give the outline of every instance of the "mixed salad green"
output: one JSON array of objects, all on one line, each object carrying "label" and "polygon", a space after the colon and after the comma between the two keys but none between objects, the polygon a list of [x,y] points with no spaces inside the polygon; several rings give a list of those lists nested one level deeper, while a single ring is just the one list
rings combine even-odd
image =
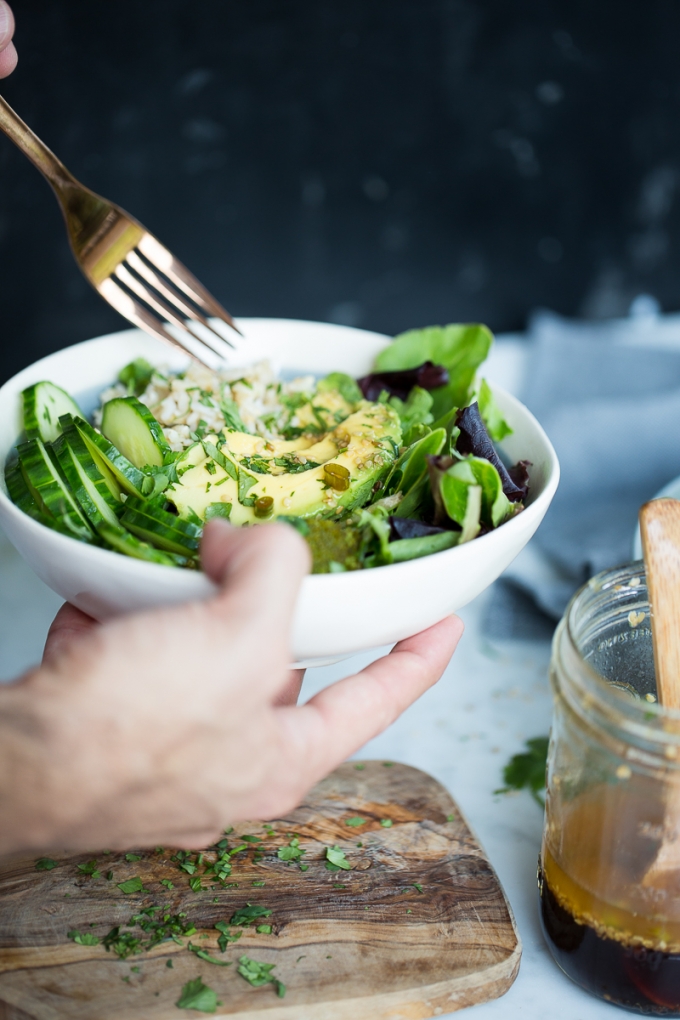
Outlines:
[{"label": "mixed salad green", "polygon": [[310,544],[314,573],[342,572],[386,565],[432,554],[472,540],[499,526],[522,510],[528,491],[528,461],[507,467],[494,445],[511,432],[486,382],[477,375],[494,339],[482,324],[454,324],[404,332],[378,355],[372,373],[357,380],[337,371],[319,380],[309,376],[288,383],[268,377],[261,369],[218,374],[196,369],[169,376],[140,359],[126,366],[90,422],[70,395],[47,380],[23,391],[23,437],[4,467],[8,495],[19,508],[45,526],[76,539],[154,563],[197,569],[203,524],[215,516],[245,527],[276,519],[293,525]]}]

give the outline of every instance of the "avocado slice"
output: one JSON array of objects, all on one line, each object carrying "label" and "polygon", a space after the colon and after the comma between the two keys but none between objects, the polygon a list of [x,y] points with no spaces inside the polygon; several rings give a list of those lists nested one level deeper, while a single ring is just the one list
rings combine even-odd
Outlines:
[{"label": "avocado slice", "polygon": [[230,433],[219,447],[212,446],[216,453],[184,471],[176,484],[167,489],[165,495],[175,506],[181,516],[187,516],[192,511],[204,520],[207,505],[217,502],[231,503],[230,521],[236,525],[252,524],[281,515],[303,517],[318,516],[337,519],[367,502],[376,483],[384,478],[396,458],[401,440],[399,416],[387,405],[361,401],[354,412],[323,436],[304,437],[267,443],[258,437],[240,433]]}]

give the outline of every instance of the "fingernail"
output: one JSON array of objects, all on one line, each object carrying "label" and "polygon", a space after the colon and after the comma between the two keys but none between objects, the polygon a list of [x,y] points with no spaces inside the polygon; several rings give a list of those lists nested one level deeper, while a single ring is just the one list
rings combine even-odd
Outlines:
[{"label": "fingernail", "polygon": [[13,29],[13,18],[11,10],[5,0],[0,0],[0,48],[8,41],[11,36]]}]

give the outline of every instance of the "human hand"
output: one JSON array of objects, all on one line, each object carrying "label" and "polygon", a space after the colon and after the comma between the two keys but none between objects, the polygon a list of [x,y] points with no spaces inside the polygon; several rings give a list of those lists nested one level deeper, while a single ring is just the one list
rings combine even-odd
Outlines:
[{"label": "human hand", "polygon": [[198,846],[211,843],[227,824],[250,818],[264,819],[284,814],[298,804],[310,787],[390,723],[440,677],[462,632],[462,623],[453,617],[406,641],[356,675],[334,684],[300,707],[294,706],[299,680],[290,682],[288,639],[299,585],[310,567],[307,547],[293,529],[279,524],[240,530],[215,520],[206,527],[202,551],[205,570],[222,587],[215,599],[132,615],[98,626],[73,607],[64,607],[52,628],[43,667],[0,693],[0,717],[8,723],[0,739],[0,850],[147,846],[156,844]]},{"label": "human hand", "polygon": [[12,40],[15,26],[13,14],[11,9],[5,0],[0,0],[0,78],[7,77],[16,68],[18,56]]}]

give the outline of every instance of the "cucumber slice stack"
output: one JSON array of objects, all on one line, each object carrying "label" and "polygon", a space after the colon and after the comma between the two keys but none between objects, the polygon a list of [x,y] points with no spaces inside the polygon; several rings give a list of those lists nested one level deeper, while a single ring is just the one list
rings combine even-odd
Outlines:
[{"label": "cucumber slice stack", "polygon": [[146,475],[126,458],[103,434],[95,429],[81,417],[71,418],[95,460],[100,467],[104,467],[114,476],[121,490],[132,495],[141,497]]},{"label": "cucumber slice stack", "polygon": [[195,554],[199,547],[202,528],[191,522],[179,518],[156,503],[131,497],[126,502],[121,522],[130,532],[162,549],[185,556]]},{"label": "cucumber slice stack", "polygon": [[80,508],[92,526],[96,529],[104,522],[118,528],[118,517],[116,511],[122,511],[123,503],[114,497],[106,480],[93,458],[75,426],[70,426],[55,442],[53,448],[64,476]]},{"label": "cucumber slice stack", "polygon": [[[8,494],[17,507],[38,522],[61,533],[153,564],[196,568],[203,522],[183,520],[166,510],[164,500],[143,495],[157,489],[157,469],[173,459],[161,427],[146,406],[132,396],[109,401],[104,408],[101,433],[87,422],[72,397],[52,383],[42,382],[30,387],[22,393],[25,440],[17,446],[17,460],[4,469]],[[206,456],[198,444],[191,458]]]},{"label": "cucumber slice stack", "polygon": [[35,437],[19,445],[17,449],[21,471],[27,486],[40,511],[58,520],[73,535],[85,541],[92,541],[94,536],[89,524],[68,484],[62,476],[51,451],[40,438]]},{"label": "cucumber slice stack", "polygon": [[51,382],[45,381],[34,384],[22,392],[24,430],[28,437],[37,436],[45,443],[52,443],[61,433],[59,418],[65,414],[81,416],[82,412],[70,395]]},{"label": "cucumber slice stack", "polygon": [[72,533],[55,518],[43,512],[32,495],[25,481],[20,465],[17,463],[6,469],[5,480],[10,498],[19,509],[43,525],[70,536]]}]

